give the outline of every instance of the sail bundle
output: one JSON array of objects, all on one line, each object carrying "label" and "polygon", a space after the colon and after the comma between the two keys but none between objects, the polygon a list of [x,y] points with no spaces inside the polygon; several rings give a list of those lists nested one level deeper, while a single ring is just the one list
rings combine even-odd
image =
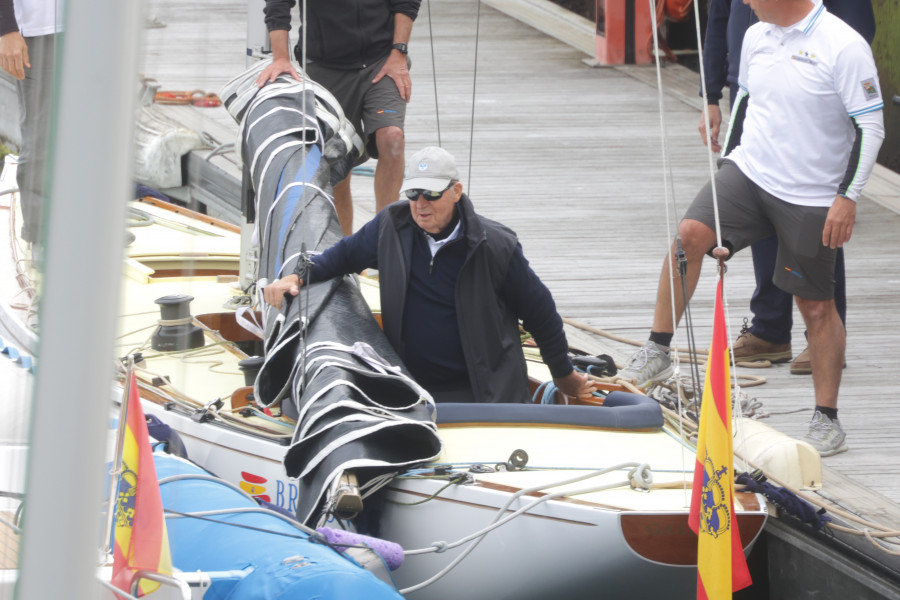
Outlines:
[{"label": "sail bundle", "polygon": [[[298,297],[287,299],[280,312],[265,306],[265,358],[254,385],[257,402],[268,407],[280,407],[288,417],[297,418],[297,426],[283,463],[289,476],[299,478],[298,520],[310,523],[316,520],[327,491],[344,470],[354,469],[361,483],[436,457],[442,448],[434,421],[434,399],[412,379],[375,320],[353,277],[347,276],[305,286]],[[332,199],[332,183],[342,181],[362,154],[362,142],[330,94],[312,81],[299,82],[285,75],[260,89],[255,79],[268,62],[262,62],[228,84],[220,95],[232,116],[240,123],[240,154],[255,191],[256,228],[253,241],[258,250],[258,279],[261,285],[295,271],[298,262],[333,245],[343,237]]]}]

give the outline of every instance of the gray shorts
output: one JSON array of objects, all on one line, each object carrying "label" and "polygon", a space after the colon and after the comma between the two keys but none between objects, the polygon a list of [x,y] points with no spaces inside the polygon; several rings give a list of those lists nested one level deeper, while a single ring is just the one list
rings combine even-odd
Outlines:
[{"label": "gray shorts", "polygon": [[352,70],[332,69],[317,63],[307,63],[307,72],[311,79],[323,86],[333,94],[340,104],[347,118],[354,126],[359,134],[364,139],[368,157],[377,158],[378,154],[375,138],[375,132],[382,127],[397,126],[402,130],[404,125],[406,106],[393,79],[384,76],[376,85],[371,82],[386,62],[387,57],[362,69]]},{"label": "gray shorts", "polygon": [[[724,160],[715,175],[719,215],[723,244],[734,253],[764,238],[777,234],[778,246],[773,283],[788,293],[810,300],[828,300],[834,298],[834,276],[836,251],[822,244],[822,235],[829,208],[796,205],[783,201],[768,193],[744,175],[732,161]],[[706,183],[686,212],[684,218],[698,221],[715,230],[715,223],[711,183]]]}]

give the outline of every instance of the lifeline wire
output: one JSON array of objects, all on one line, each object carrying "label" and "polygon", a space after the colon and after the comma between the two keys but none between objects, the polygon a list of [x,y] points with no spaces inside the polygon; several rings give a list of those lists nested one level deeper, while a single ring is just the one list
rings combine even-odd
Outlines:
[{"label": "lifeline wire", "polygon": [[[648,0],[650,9],[653,45],[657,79],[658,93],[658,111],[660,119],[660,133],[663,168],[666,221],[667,233],[671,231],[672,219],[670,212],[670,202],[673,213],[675,209],[674,187],[672,183],[671,166],[669,161],[666,131],[667,131],[663,99],[663,88],[659,56],[658,37],[658,24],[656,18],[656,0]],[[673,345],[677,346],[677,333],[674,288],[672,283],[674,280],[671,245],[667,249],[668,260],[666,262],[670,284],[670,303],[673,327]],[[683,410],[682,401],[682,388],[680,374],[680,360],[679,353],[675,352],[673,373],[676,383],[677,410],[680,416]],[[685,459],[684,452],[682,452],[682,468],[686,468],[684,463]],[[683,436],[683,430],[680,425],[679,434]],[[688,488],[685,484],[685,495]],[[695,384],[695,390],[699,389]],[[687,495],[684,502],[687,503]]]},{"label": "lifeline wire", "polygon": [[[414,586],[400,590],[401,596],[423,588],[438,580],[449,572],[476,548],[487,534],[538,505],[562,496],[571,496],[620,487],[634,482],[644,486],[652,483],[652,472],[647,464],[631,462],[591,472],[555,483],[522,489],[512,494],[497,512],[492,522],[488,526],[453,543],[437,542],[431,547],[425,549],[405,551],[406,556],[433,552],[442,552],[447,549],[456,547],[468,541],[473,542],[449,564],[432,577]],[[608,484],[570,491],[561,491],[539,497],[506,517],[501,518],[511,504],[521,496],[551,488],[571,484],[627,467],[632,467],[628,481]]]}]

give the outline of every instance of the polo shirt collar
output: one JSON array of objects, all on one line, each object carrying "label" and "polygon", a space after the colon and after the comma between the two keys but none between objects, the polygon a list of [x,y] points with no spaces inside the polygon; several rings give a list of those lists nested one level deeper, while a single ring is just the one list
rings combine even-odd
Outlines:
[{"label": "polo shirt collar", "polygon": [[779,30],[785,35],[793,31],[798,31],[805,35],[809,35],[819,22],[823,13],[826,11],[822,0],[812,0],[814,6],[803,19],[796,23],[787,27],[780,27],[772,25],[774,29]]},{"label": "polo shirt collar", "polygon": [[440,248],[445,245],[460,237],[462,228],[462,222],[458,221],[450,234],[446,237],[437,241],[429,234],[423,230],[425,239],[427,241],[432,257],[433,257]]}]

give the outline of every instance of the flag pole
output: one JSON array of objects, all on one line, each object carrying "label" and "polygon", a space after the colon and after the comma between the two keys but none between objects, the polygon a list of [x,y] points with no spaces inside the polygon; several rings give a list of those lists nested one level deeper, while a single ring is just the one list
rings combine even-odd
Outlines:
[{"label": "flag pole", "polygon": [[127,359],[122,398],[118,419],[116,443],[113,459],[110,465],[109,476],[109,483],[106,514],[106,522],[104,532],[102,554],[107,555],[112,554],[112,532],[118,496],[118,479],[122,472],[122,461],[126,422],[129,401],[130,381],[134,373],[134,358],[130,354]]}]

